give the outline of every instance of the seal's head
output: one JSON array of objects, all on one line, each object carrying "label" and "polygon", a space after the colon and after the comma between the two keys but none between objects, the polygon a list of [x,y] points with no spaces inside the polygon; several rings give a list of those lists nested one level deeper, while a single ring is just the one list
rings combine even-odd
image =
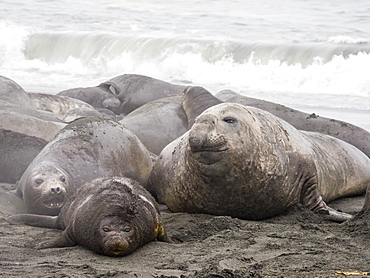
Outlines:
[{"label": "seal's head", "polygon": [[124,220],[117,216],[112,216],[102,219],[100,224],[99,231],[103,248],[103,254],[110,256],[124,256],[130,254],[136,250],[138,246],[138,242],[137,233],[134,226],[130,223]]},{"label": "seal's head", "polygon": [[57,215],[68,198],[73,192],[72,180],[66,171],[57,166],[50,164],[43,164],[36,168],[32,169],[32,171],[26,178],[26,185],[23,194],[23,198],[28,212],[36,214]]}]

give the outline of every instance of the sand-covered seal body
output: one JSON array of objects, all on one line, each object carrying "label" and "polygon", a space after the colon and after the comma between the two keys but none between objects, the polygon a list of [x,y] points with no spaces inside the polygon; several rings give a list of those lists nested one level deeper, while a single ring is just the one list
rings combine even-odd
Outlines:
[{"label": "sand-covered seal body", "polygon": [[164,203],[173,211],[185,211],[195,213],[208,213],[218,215],[224,215],[255,220],[268,218],[279,214],[292,205],[301,203],[313,211],[328,214],[329,218],[335,221],[344,221],[351,216],[336,211],[327,206],[324,201],[330,201],[339,197],[363,193],[370,180],[370,161],[363,153],[351,145],[329,136],[299,131],[284,121],[262,110],[237,104],[224,103],[209,108],[198,117],[190,130],[181,137],[171,143],[163,150],[154,166],[149,179],[148,189],[158,198],[159,202]]},{"label": "sand-covered seal body", "polygon": [[62,229],[63,231],[57,238],[40,244],[38,248],[64,247],[68,246],[81,245],[99,254],[110,256],[124,256],[130,254],[143,245],[154,240],[169,241],[164,229],[157,205],[153,197],[136,181],[123,177],[103,177],[89,182],[80,187],[74,196],[69,199],[58,216],[45,216],[29,214],[24,214],[11,216],[8,221],[13,224],[23,223],[35,226]]},{"label": "sand-covered seal body", "polygon": [[152,165],[150,154],[145,147],[134,134],[115,121],[97,118],[83,118],[73,122],[60,131],[55,138],[45,146],[28,167],[17,184],[17,194],[22,197],[29,213],[57,215],[67,199],[71,197],[77,188],[88,181],[103,176],[125,176],[137,180],[144,185],[147,181]]}]

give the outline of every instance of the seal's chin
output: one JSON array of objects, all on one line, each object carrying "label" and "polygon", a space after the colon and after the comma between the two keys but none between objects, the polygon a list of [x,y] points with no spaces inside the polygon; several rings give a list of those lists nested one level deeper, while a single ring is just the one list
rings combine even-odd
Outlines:
[{"label": "seal's chin", "polygon": [[129,254],[133,252],[132,251],[129,244],[126,240],[113,240],[115,241],[106,242],[105,245],[105,254],[109,256],[124,256]]},{"label": "seal's chin", "polygon": [[57,209],[61,208],[64,204],[65,203],[65,199],[64,196],[60,196],[56,197],[54,196],[42,202],[45,207],[52,209]]}]

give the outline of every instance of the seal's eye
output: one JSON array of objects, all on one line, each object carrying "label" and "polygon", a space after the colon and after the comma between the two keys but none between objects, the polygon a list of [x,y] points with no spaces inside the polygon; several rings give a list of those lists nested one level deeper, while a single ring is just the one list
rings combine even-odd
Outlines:
[{"label": "seal's eye", "polygon": [[61,182],[65,182],[66,180],[64,176],[61,176],[60,179]]},{"label": "seal's eye", "polygon": [[125,227],[123,231],[127,233],[131,232],[131,228],[130,227],[126,227],[126,229]]},{"label": "seal's eye", "polygon": [[37,185],[41,185],[44,181],[43,179],[36,179],[35,182]]},{"label": "seal's eye", "polygon": [[104,227],[101,229],[105,232],[110,232],[110,229],[106,227]]},{"label": "seal's eye", "polygon": [[237,119],[232,117],[225,117],[223,120],[224,122],[229,123],[233,123],[237,122]]}]

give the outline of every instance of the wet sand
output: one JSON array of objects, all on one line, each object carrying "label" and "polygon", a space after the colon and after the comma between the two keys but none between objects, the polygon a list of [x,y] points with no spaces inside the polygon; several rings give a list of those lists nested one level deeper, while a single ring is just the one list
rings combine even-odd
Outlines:
[{"label": "wet sand", "polygon": [[[34,248],[36,243],[52,238],[61,231],[20,225],[10,225],[5,221],[6,217],[21,210],[15,209],[19,201],[8,191],[14,187],[2,183],[0,189],[0,277],[180,277],[336,277],[346,277],[343,273],[356,271],[363,272],[370,272],[370,254],[369,250],[370,236],[370,226],[369,215],[349,225],[330,222],[298,205],[291,208],[280,216],[261,221],[249,221],[223,216],[215,216],[200,214],[170,213],[165,206],[161,206],[162,214],[168,234],[175,243],[151,242],[127,257],[115,258],[98,255],[80,246],[39,250]],[[365,196],[346,198],[330,203],[333,208],[354,214],[361,210]],[[361,274],[349,277],[363,277]]]}]

